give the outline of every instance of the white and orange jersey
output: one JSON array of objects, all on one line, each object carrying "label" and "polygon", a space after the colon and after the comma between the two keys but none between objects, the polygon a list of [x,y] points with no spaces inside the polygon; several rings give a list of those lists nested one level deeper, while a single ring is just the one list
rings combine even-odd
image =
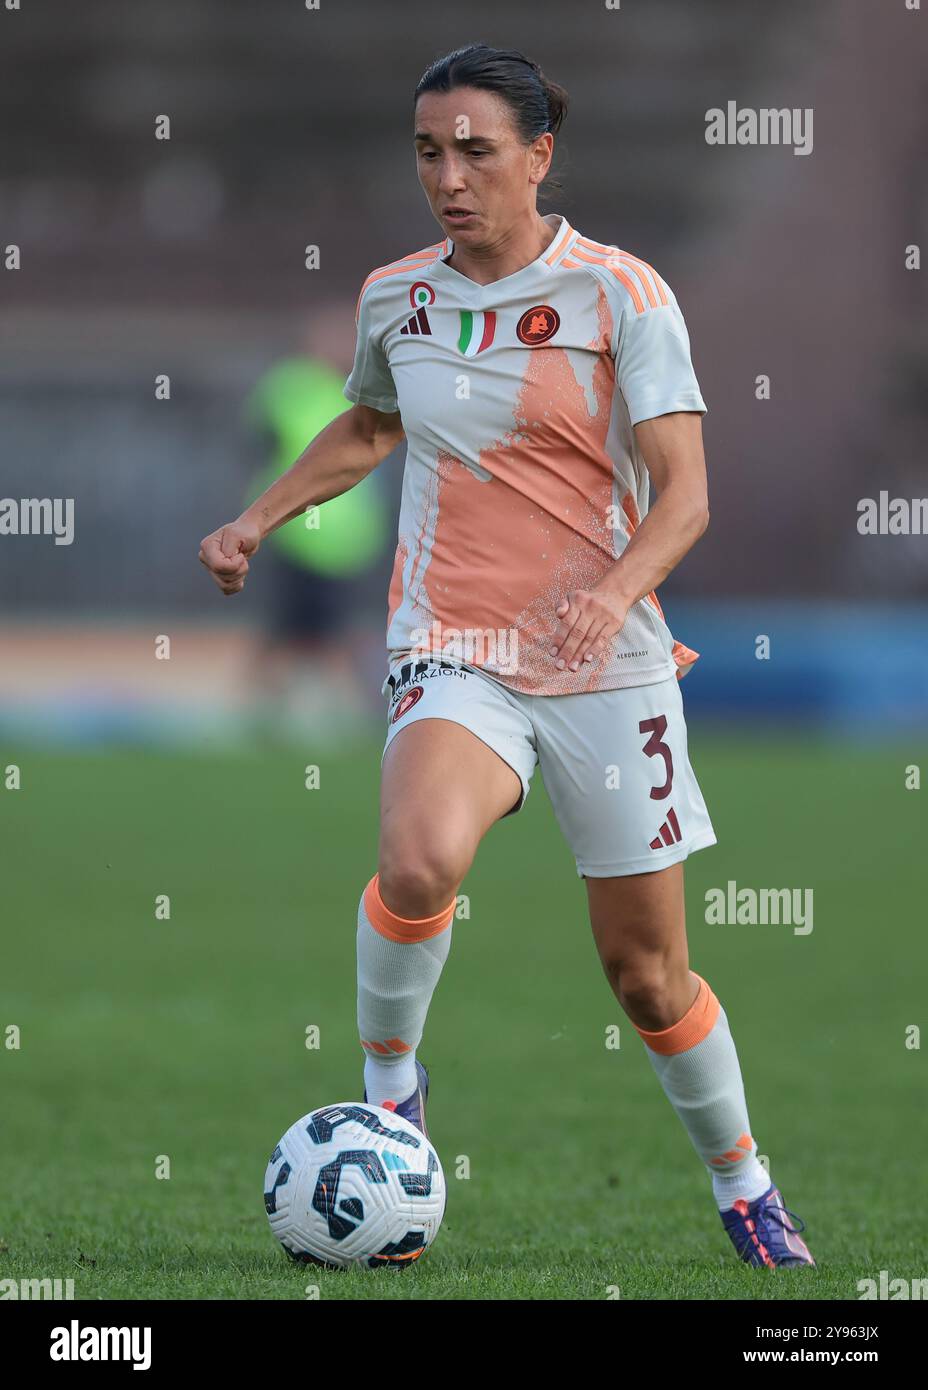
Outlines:
[{"label": "white and orange jersey", "polygon": [[390,659],[409,653],[451,656],[474,666],[517,691],[545,696],[650,684],[689,667],[697,655],[673,640],[655,594],[636,603],[604,656],[574,672],[557,670],[549,651],[559,623],[555,610],[571,589],[591,589],[614,563],[649,506],[649,474],[633,433],[635,423],[668,412],[707,410],[692,367],[687,329],[673,293],[656,271],[638,258],[580,235],[563,217],[551,214],[554,240],[533,263],[488,285],[479,285],[446,264],[454,246],[450,238],[370,273],[360,292],[356,360],[343,392],[349,400],[401,415],[408,443],[394,570],[389,592],[387,646]]}]

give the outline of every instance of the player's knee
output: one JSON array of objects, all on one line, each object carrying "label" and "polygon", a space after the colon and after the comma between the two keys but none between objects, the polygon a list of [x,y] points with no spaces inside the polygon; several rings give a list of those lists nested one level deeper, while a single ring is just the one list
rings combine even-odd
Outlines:
[{"label": "player's knee", "polygon": [[379,889],[385,905],[398,916],[415,919],[433,916],[445,909],[454,897],[467,869],[457,854],[434,847],[412,846],[382,855],[379,871]]},{"label": "player's knee", "polygon": [[621,1005],[626,1014],[640,1026],[657,1030],[670,1026],[677,1021],[675,1014],[679,992],[679,983],[670,964],[658,955],[636,960],[614,961],[611,968],[604,962],[606,970]]}]

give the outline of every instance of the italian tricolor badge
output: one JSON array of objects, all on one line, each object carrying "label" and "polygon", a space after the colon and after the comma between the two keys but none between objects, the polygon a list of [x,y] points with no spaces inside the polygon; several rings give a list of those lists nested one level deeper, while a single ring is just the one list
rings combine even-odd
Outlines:
[{"label": "italian tricolor badge", "polygon": [[494,338],[496,322],[496,311],[480,311],[460,310],[461,330],[458,342],[459,351],[468,357],[473,357],[491,345]]}]

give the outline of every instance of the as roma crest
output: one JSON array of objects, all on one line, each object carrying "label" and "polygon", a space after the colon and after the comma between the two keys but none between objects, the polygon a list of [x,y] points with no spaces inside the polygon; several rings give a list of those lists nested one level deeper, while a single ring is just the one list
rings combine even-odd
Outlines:
[{"label": "as roma crest", "polygon": [[405,692],[398,704],[391,722],[395,723],[413,707],[423,695],[424,691],[421,685],[415,685]]},{"label": "as roma crest", "polygon": [[517,336],[522,343],[532,346],[546,342],[556,333],[560,325],[560,317],[555,309],[547,305],[540,305],[527,310],[520,318],[517,325]]}]

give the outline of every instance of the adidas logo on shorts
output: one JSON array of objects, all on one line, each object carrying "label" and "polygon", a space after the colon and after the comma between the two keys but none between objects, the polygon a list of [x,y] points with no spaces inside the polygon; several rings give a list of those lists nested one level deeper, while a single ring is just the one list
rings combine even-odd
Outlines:
[{"label": "adidas logo on shorts", "polygon": [[650,849],[657,850],[670,846],[681,841],[682,835],[677,817],[674,809],[670,808],[666,819],[655,838],[650,843]]}]

